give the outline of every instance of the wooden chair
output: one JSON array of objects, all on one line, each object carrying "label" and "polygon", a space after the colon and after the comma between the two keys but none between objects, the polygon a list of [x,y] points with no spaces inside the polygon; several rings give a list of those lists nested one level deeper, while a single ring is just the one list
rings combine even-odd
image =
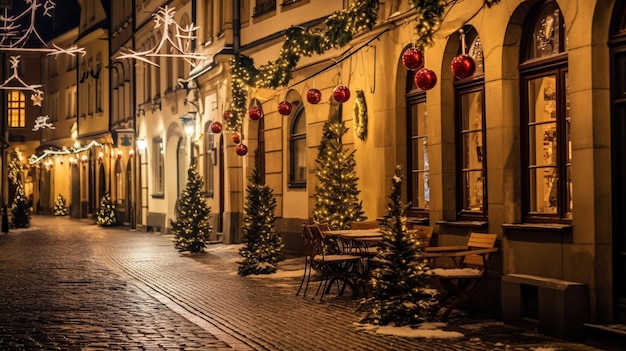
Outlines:
[{"label": "wooden chair", "polygon": [[[325,246],[323,233],[317,225],[303,225],[303,234],[305,242],[305,267],[301,283],[296,295],[298,295],[304,284],[304,291],[303,296],[306,296],[312,270],[316,269],[321,271],[321,277],[319,285],[315,295],[322,291],[320,298],[321,301],[324,296],[330,289],[334,283],[338,283],[338,294],[342,295],[346,286],[349,286],[354,293],[356,289],[355,281],[351,275],[354,271],[361,257],[353,255],[339,254],[327,254]],[[340,287],[339,283],[344,283]]]},{"label": "wooden chair", "polygon": [[430,273],[434,279],[434,283],[442,293],[440,303],[446,307],[441,319],[446,320],[454,309],[470,301],[473,295],[487,278],[490,254],[497,251],[495,245],[498,234],[471,233],[468,238],[467,246],[426,247],[424,254],[426,258],[433,258],[438,257],[452,259],[453,267],[435,268],[431,269]]},{"label": "wooden chair", "polygon": [[415,225],[411,225],[408,230],[409,235],[415,236],[420,242],[420,246],[424,247],[428,247],[430,244],[434,229],[435,228],[431,226]]}]

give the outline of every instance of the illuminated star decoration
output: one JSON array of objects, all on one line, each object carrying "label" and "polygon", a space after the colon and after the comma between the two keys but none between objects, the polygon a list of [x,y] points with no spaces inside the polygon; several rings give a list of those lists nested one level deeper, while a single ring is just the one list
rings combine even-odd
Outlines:
[{"label": "illuminated star decoration", "polygon": [[[34,106],[40,106],[43,99],[44,92],[39,89],[43,86],[41,84],[35,85],[28,85],[19,77],[17,69],[18,68],[20,56],[11,56],[10,58],[11,68],[13,72],[0,86],[0,90],[27,90],[32,92],[31,98]],[[17,85],[12,85],[13,82],[17,83]]]},{"label": "illuminated star decoration", "polygon": [[[53,43],[51,48],[42,38],[35,26],[35,20],[38,10],[43,7],[43,16],[52,17],[51,11],[55,8],[56,4],[51,0],[46,0],[43,5],[40,0],[23,0],[28,5],[26,9],[17,15],[9,15],[9,9],[5,8],[4,13],[0,15],[0,51],[38,52],[42,52],[57,56],[60,54],[67,54],[73,56],[77,54],[86,55],[85,49],[75,46],[65,49],[58,46]],[[31,38],[36,39],[38,47],[25,47]],[[22,22],[26,22],[27,26],[23,25]]]},{"label": "illuminated star decoration", "polygon": [[[154,29],[158,29],[162,27],[161,41],[154,48],[144,51],[135,51],[124,47],[116,59],[125,59],[129,58],[138,60],[158,67],[159,65],[151,60],[158,57],[173,58],[182,58],[193,67],[197,66],[199,61],[208,59],[206,56],[190,51],[192,41],[196,39],[194,32],[199,28],[192,24],[182,27],[174,20],[173,16],[175,12],[174,8],[164,7],[159,7],[158,11],[152,15],[155,19],[155,24]],[[166,53],[161,53],[162,48],[166,47]],[[173,38],[170,33],[174,33]]]},{"label": "illuminated star decoration", "polygon": [[68,148],[64,146],[63,148],[59,150],[47,149],[43,151],[42,155],[38,156],[32,154],[29,158],[29,164],[34,165],[32,164],[37,164],[44,160],[46,157],[58,155],[78,154],[79,153],[87,150],[93,147],[99,147],[103,145],[95,141],[91,141],[89,144],[75,148]]},{"label": "illuminated star decoration", "polygon": [[[48,122],[50,116],[46,115],[44,116],[38,116],[35,121],[35,124],[32,130],[34,131],[38,131],[40,129],[44,128],[55,129],[54,125],[50,122]],[[33,96],[30,98],[34,100]]]}]

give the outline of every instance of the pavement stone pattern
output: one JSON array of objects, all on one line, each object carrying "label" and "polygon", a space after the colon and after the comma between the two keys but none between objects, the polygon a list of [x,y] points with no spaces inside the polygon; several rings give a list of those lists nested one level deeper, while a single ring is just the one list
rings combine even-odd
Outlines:
[{"label": "pavement stone pattern", "polygon": [[[364,331],[356,325],[358,301],[350,297],[333,297],[332,291],[325,301],[295,295],[301,277],[280,279],[237,276],[238,245],[210,245],[206,253],[194,255],[179,253],[174,247],[172,236],[131,230],[125,227],[103,228],[88,220],[36,215],[31,219],[31,229],[11,229],[10,234],[0,234],[0,350],[304,350],[399,350],[596,350],[585,345],[566,342],[516,328],[494,320],[472,319],[462,315],[454,316],[445,329],[461,332],[465,337],[457,339],[436,339],[410,338],[376,334]],[[304,259],[292,259],[285,262],[283,269],[302,270]],[[310,296],[316,290],[309,287]]]}]

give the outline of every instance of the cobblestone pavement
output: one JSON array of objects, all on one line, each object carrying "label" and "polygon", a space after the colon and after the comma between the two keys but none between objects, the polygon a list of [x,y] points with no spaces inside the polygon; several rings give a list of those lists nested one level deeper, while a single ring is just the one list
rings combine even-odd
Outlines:
[{"label": "cobblestone pavement", "polygon": [[[474,320],[461,316],[453,317],[445,329],[461,332],[465,337],[454,339],[431,339],[398,337],[367,332],[355,325],[357,302],[349,298],[331,298],[323,302],[295,295],[299,277],[281,279],[240,277],[236,274],[238,256],[235,245],[210,245],[207,253],[198,255],[184,255],[175,250],[170,236],[130,230],[126,228],[101,228],[86,220],[76,220],[63,217],[34,216],[29,229],[12,229],[9,234],[0,234],[0,350],[326,350],[595,350],[588,346],[565,342],[515,328],[493,320]],[[287,260],[283,269],[302,269],[302,260]]]}]

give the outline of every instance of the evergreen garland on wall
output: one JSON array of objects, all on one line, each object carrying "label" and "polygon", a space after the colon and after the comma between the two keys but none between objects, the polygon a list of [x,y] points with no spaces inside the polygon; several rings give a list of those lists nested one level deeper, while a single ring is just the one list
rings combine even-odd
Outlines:
[{"label": "evergreen garland on wall", "polygon": [[[299,26],[293,26],[286,30],[284,42],[277,59],[255,68],[253,58],[237,53],[231,60],[230,70],[231,80],[231,95],[232,99],[229,108],[234,115],[225,121],[228,131],[241,132],[242,121],[246,113],[247,103],[248,87],[275,89],[281,86],[287,86],[292,77],[292,73],[302,56],[320,55],[331,49],[338,49],[345,46],[359,33],[366,30],[372,30],[376,24],[381,0],[354,0],[347,9],[334,12],[325,20],[323,28],[306,28]],[[457,0],[409,0],[416,12],[415,21],[416,47],[424,47],[432,45],[434,33],[438,30],[446,9],[455,4]],[[485,6],[490,7],[501,0],[484,0]]]}]

